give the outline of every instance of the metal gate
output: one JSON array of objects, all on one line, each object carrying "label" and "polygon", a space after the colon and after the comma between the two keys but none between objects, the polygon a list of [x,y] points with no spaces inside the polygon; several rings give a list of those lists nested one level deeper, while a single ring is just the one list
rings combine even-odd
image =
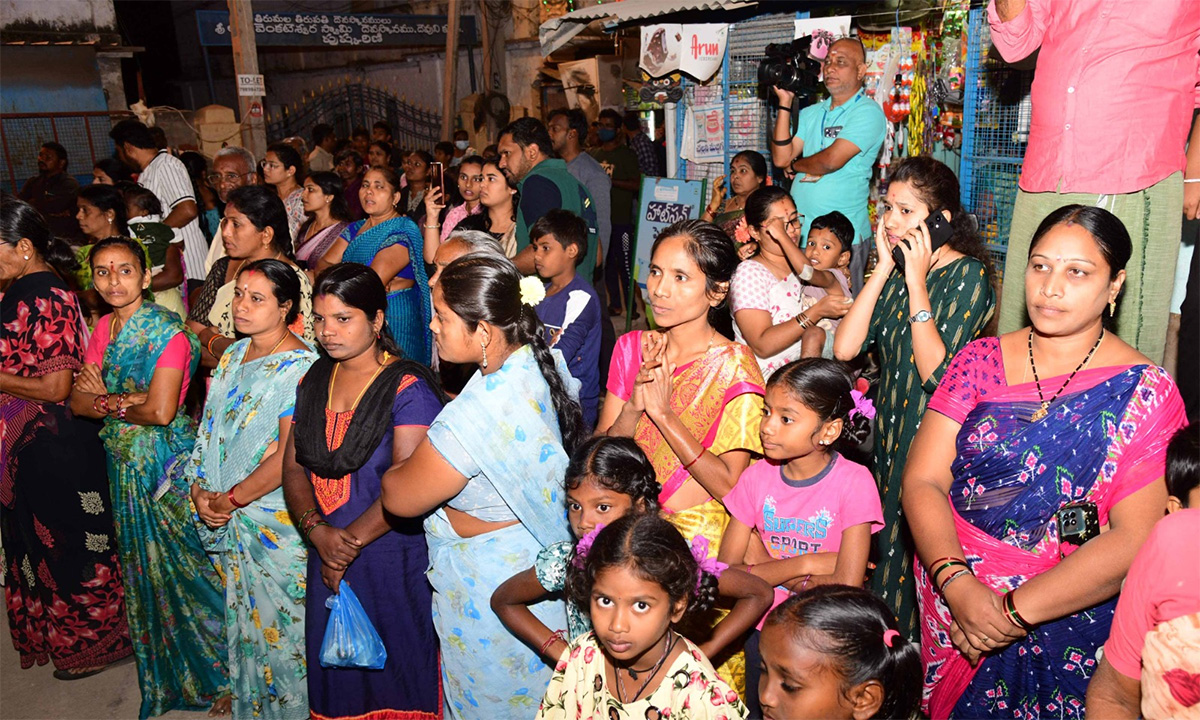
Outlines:
[{"label": "metal gate", "polygon": [[313,127],[321,123],[331,124],[339,137],[349,137],[353,129],[360,126],[370,130],[373,123],[383,120],[391,126],[393,133],[393,145],[398,148],[431,150],[440,139],[441,117],[436,111],[423,109],[409,104],[383,89],[360,83],[343,83],[310,94],[300,103],[291,107],[284,106],[280,114],[268,118],[267,137],[273,141],[292,136],[299,136],[310,142]]}]

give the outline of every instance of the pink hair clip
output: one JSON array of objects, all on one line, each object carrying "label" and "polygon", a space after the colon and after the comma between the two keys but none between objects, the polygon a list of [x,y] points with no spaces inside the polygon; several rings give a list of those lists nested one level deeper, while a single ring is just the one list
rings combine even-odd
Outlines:
[{"label": "pink hair clip", "polygon": [[893,629],[887,629],[883,634],[883,639],[884,643],[888,648],[892,648],[894,642],[900,635],[898,631]]}]

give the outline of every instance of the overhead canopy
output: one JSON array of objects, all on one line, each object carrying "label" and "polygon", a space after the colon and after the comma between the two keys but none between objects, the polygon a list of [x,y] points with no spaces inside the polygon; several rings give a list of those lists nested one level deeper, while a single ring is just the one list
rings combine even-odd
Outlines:
[{"label": "overhead canopy", "polygon": [[678,12],[698,10],[729,10],[747,8],[757,4],[757,0],[624,0],[620,2],[604,3],[577,10],[547,21],[539,27],[539,39],[543,56],[548,56],[568,42],[594,21],[601,20],[607,28],[624,22],[660,16]]}]

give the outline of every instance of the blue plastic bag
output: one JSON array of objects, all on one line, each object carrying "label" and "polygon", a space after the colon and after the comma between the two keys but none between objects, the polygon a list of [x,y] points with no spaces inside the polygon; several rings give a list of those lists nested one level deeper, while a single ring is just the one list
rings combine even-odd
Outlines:
[{"label": "blue plastic bag", "polygon": [[387,653],[381,638],[366,614],[359,600],[346,582],[341,580],[338,593],[328,598],[325,604],[331,611],[320,652],[320,665],[326,668],[343,667],[378,670],[383,668],[387,659]]}]

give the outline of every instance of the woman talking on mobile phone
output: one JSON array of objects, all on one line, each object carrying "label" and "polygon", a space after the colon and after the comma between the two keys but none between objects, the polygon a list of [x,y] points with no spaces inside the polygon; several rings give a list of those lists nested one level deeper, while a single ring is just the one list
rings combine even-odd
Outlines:
[{"label": "woman talking on mobile phone", "polygon": [[[885,199],[881,201],[875,243],[879,257],[873,273],[842,322],[835,337],[834,352],[837,359],[848,361],[874,347],[880,366],[873,462],[883,504],[886,529],[875,536],[879,557],[870,588],[884,599],[898,617],[901,632],[911,639],[916,633],[916,601],[912,578],[912,544],[901,518],[901,481],[908,449],[919,425],[927,402],[956,352],[979,334],[992,314],[995,302],[988,254],[972,223],[959,203],[959,181],[947,166],[926,156],[904,159],[893,170]],[[953,230],[948,242],[934,251],[926,220],[937,208]],[[898,248],[905,259],[904,270],[897,273],[892,249]]]}]

